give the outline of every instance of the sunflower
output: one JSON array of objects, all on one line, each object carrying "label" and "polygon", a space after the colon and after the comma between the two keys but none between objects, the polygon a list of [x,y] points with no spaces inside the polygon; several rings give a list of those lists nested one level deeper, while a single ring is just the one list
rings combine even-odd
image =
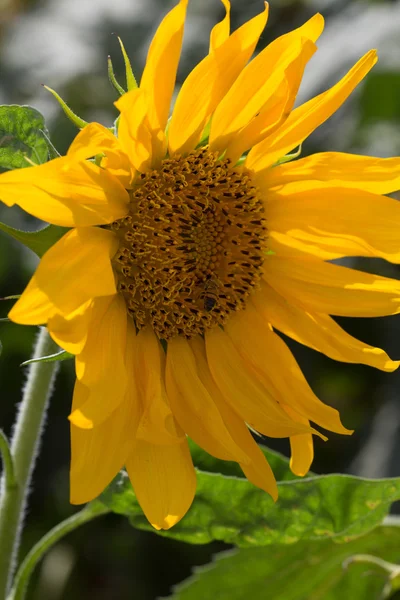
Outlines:
[{"label": "sunflower", "polygon": [[269,6],[230,35],[229,0],[223,0],[227,15],[211,32],[209,54],[194,68],[181,87],[169,118],[188,0],[183,0],[164,17],[150,46],[140,86],[122,95],[115,104],[120,112],[116,134],[96,122],[81,129],[65,156],[40,165],[0,175],[0,197],[7,206],[16,204],[39,219],[70,229],[46,254],[9,316],[15,323],[46,326],[55,342],[76,357],[76,381],[70,418],[72,443],[71,503],[85,503],[98,495],[124,465],[150,524],[166,530],[182,518],[192,503],[197,483],[186,436],[220,459],[238,462],[248,479],[277,500],[277,488],[273,473],[247,426],[268,437],[290,439],[292,472],[306,475],[313,459],[313,433],[322,436],[309,422],[336,433],[347,434],[336,410],[322,403],[311,391],[294,358],[276,330],[338,361],[367,364],[391,372],[399,366],[382,350],[359,341],[342,330],[329,315],[376,316],[400,313],[400,282],[326,262],[348,256],[376,256],[399,263],[400,210],[396,201],[382,195],[400,188],[400,159],[372,158],[339,153],[323,153],[296,160],[289,153],[338,108],[376,62],[376,51],[369,51],[335,86],[293,110],[293,105],[306,63],[316,50],[315,43],[323,29],[323,18],[318,14],[297,29],[275,40],[249,62],[267,20]]}]

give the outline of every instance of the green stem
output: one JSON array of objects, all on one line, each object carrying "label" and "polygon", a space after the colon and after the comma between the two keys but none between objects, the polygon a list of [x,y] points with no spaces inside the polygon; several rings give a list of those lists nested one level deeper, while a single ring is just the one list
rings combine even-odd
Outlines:
[{"label": "green stem", "polygon": [[2,430],[0,430],[0,451],[3,463],[4,476],[4,480],[3,484],[6,490],[11,490],[17,486],[17,482],[15,476],[14,466],[10,448],[8,442],[7,438]]},{"label": "green stem", "polygon": [[[11,586],[12,578],[16,563],[30,483],[33,470],[40,443],[41,433],[48,403],[58,366],[58,362],[41,362],[30,365],[28,375],[14,429],[11,444],[11,454],[13,462],[16,486],[6,486],[4,476],[2,482],[0,500],[0,600],[5,600],[7,592]],[[50,337],[45,328],[41,328],[35,347],[33,357],[37,358],[54,353],[59,349]]]},{"label": "green stem", "polygon": [[34,569],[43,556],[53,545],[67,534],[77,528],[81,525],[90,521],[99,516],[106,514],[111,511],[99,501],[94,501],[89,504],[81,511],[68,518],[56,526],[50,531],[33,547],[24,560],[19,569],[15,579],[13,587],[7,600],[24,600],[27,586]]}]

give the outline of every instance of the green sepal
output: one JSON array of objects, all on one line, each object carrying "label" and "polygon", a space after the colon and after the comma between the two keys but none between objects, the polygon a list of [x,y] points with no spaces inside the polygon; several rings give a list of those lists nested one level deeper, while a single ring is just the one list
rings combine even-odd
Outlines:
[{"label": "green sepal", "polygon": [[119,36],[117,41],[119,41],[125,65],[126,75],[126,82],[128,91],[130,91],[138,88],[138,85],[132,69],[130,61],[122,41]]},{"label": "green sepal", "polygon": [[302,149],[302,144],[300,144],[297,150],[293,153],[287,155],[279,159],[273,166],[278,166],[287,162],[289,162],[300,156]]},{"label": "green sepal", "polygon": [[28,106],[8,105],[0,106],[0,170],[9,170],[28,167],[31,164],[42,164],[47,161],[49,154],[48,133],[45,124],[44,117],[35,109]]},{"label": "green sepal", "polygon": [[30,359],[23,362],[20,366],[26,366],[34,363],[49,362],[53,362],[60,361],[69,360],[76,357],[74,355],[64,350],[60,350],[62,351],[43,357]]},{"label": "green sepal", "polygon": [[17,300],[22,296],[20,295],[11,295],[9,296],[8,296],[0,298],[0,301]]},{"label": "green sepal", "polygon": [[80,129],[82,129],[88,125],[88,123],[77,115],[72,110],[60,96],[56,91],[45,85],[42,86],[53,95],[59,103],[64,112],[69,119],[74,125]]},{"label": "green sepal", "polygon": [[126,93],[126,91],[118,82],[115,75],[112,63],[111,57],[109,55],[108,58],[108,72],[109,80],[112,85],[120,95],[122,95]]},{"label": "green sepal", "polygon": [[48,225],[41,229],[36,231],[24,231],[13,228],[5,224],[0,222],[0,230],[9,235],[33,251],[41,258],[45,252],[61,238],[70,229],[64,227],[53,225]]},{"label": "green sepal", "polygon": [[197,148],[207,145],[209,141],[209,137],[211,129],[212,120],[212,116],[207,123],[201,135],[200,141],[199,142],[196,147]]}]

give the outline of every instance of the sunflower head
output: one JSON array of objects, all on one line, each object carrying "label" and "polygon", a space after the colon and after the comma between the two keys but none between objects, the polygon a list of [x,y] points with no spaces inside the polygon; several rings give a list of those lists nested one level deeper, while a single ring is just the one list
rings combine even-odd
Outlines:
[{"label": "sunflower head", "polygon": [[366,345],[344,332],[330,315],[378,316],[400,312],[400,283],[326,262],[346,256],[379,256],[399,263],[400,214],[397,202],[382,195],[400,188],[400,160],[324,153],[294,161],[292,152],[341,105],[377,60],[375,51],[368,52],[336,85],[297,108],[293,108],[303,72],[323,28],[323,18],[317,14],[299,28],[276,39],[249,62],[268,18],[268,8],[230,34],[230,4],[225,0],[226,17],[211,30],[209,54],[188,74],[170,113],[188,0],[182,0],[163,19],[151,44],[139,86],[135,83],[125,51],[129,90],[115,103],[120,113],[114,132],[97,123],[79,123],[82,128],[66,155],[45,164],[0,175],[0,197],[8,206],[16,203],[35,216],[70,230],[45,254],[23,294],[10,313],[10,319],[22,324],[45,324],[56,343],[76,356],[76,382],[71,417],[71,501],[83,503],[98,495],[122,467],[126,467],[137,497],[150,522],[157,528],[169,528],[186,514],[195,494],[196,480],[186,436],[219,459],[239,462],[247,479],[277,499],[277,486],[272,471],[247,427],[269,437],[290,438],[292,471],[300,476],[306,474],[313,459],[312,434],[325,438],[311,423],[340,434],[352,433],[342,426],[338,413],[315,396],[278,331],[337,360],[365,363],[390,372],[399,366],[383,350]]},{"label": "sunflower head", "polygon": [[177,335],[190,338],[218,325],[223,325],[232,313],[245,307],[247,298],[253,289],[259,287],[266,246],[266,228],[263,203],[258,192],[245,168],[232,166],[230,159],[219,159],[217,152],[212,153],[206,146],[182,156],[178,155],[163,159],[160,169],[142,173],[130,194],[129,213],[125,218],[114,222],[112,228],[116,233],[120,244],[113,261],[118,281],[118,289],[125,298],[128,310],[138,329],[150,325],[159,338],[166,340]]}]

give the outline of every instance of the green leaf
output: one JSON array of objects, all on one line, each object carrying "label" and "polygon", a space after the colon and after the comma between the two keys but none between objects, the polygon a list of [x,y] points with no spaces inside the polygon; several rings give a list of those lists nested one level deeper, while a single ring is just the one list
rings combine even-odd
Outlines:
[{"label": "green leaf", "polygon": [[[317,540],[334,538],[338,541],[346,541],[368,532],[381,523],[392,503],[400,498],[400,478],[376,480],[369,480],[343,475],[318,476],[279,483],[279,498],[276,505],[267,494],[244,479],[199,471],[197,475],[197,492],[192,507],[184,518],[169,531],[157,532],[164,536],[191,543],[205,544],[216,539],[242,547],[263,546],[274,544],[291,544],[301,540]],[[101,500],[115,513],[126,515],[134,527],[153,531],[143,514],[127,477],[122,472],[103,494]]]},{"label": "green leaf", "polygon": [[62,361],[71,359],[76,357],[74,355],[64,350],[62,350],[54,354],[38,358],[35,358],[24,361],[20,366],[26,366],[34,363],[45,362],[51,362]]},{"label": "green leaf", "polygon": [[36,164],[41,164],[47,161],[49,152],[46,138],[47,134],[44,118],[36,109],[28,106],[8,105],[10,106],[0,106],[0,169],[12,169],[28,167],[30,163],[25,159],[27,158]]},{"label": "green leaf", "polygon": [[5,224],[0,222],[0,230],[6,233],[29,248],[40,257],[69,230],[68,228],[52,225],[48,225],[41,229],[36,231],[24,231],[13,228]]},{"label": "green leaf", "polygon": [[270,598],[274,600],[337,600],[341,598],[352,600],[378,600],[385,584],[385,572],[368,564],[351,565],[345,570],[342,566],[343,562],[354,554],[363,553],[372,553],[390,561],[400,562],[400,527],[380,526],[372,532],[345,544],[337,544],[330,540],[316,542],[304,541],[288,546],[273,545],[265,548],[255,548],[230,551],[218,554],[210,565],[200,567],[192,577],[177,586],[170,600],[202,600],[206,598],[218,598],[218,600],[242,600],[248,598]]}]

